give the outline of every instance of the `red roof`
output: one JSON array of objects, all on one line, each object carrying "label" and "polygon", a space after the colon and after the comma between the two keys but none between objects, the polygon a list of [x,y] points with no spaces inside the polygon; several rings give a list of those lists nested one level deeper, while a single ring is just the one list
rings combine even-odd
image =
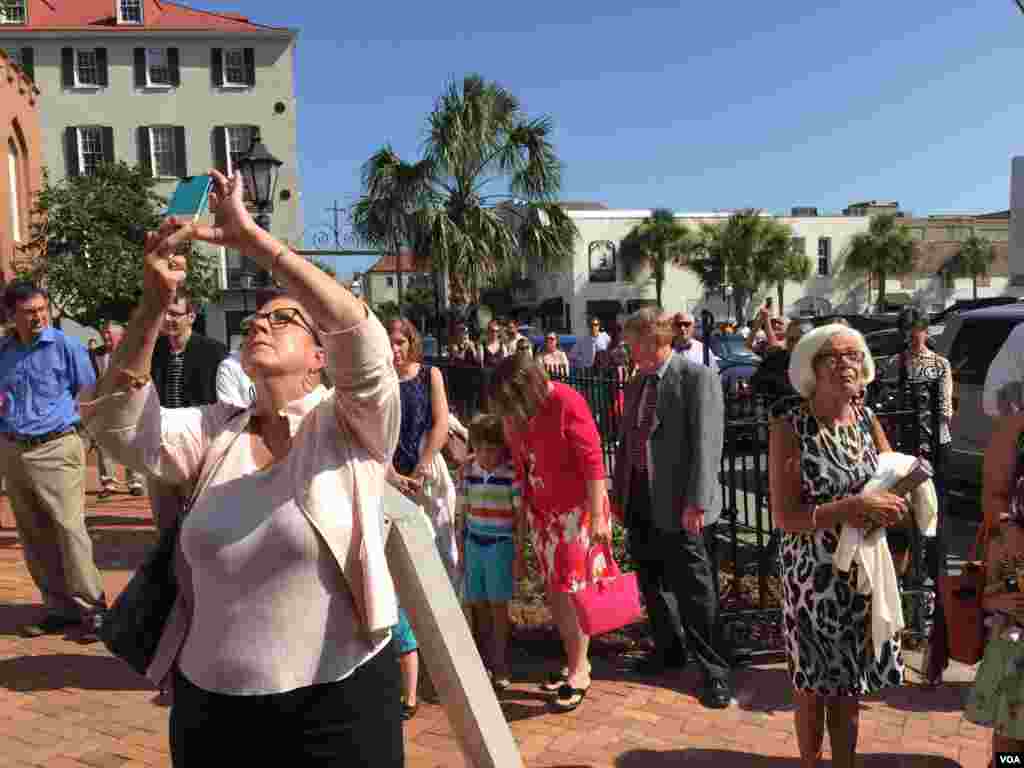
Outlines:
[{"label": "red roof", "polygon": [[366,272],[381,273],[394,273],[400,270],[403,273],[425,273],[431,270],[429,260],[416,256],[411,250],[403,249],[400,253],[400,260],[396,265],[396,257],[392,254],[385,254]]},{"label": "red roof", "polygon": [[140,30],[166,30],[238,32],[287,31],[283,28],[253,23],[241,14],[200,10],[165,0],[143,0],[143,24],[119,24],[117,20],[118,0],[27,0],[27,25],[5,25],[5,29],[34,31],[51,30],[96,31],[117,31],[136,32]]}]

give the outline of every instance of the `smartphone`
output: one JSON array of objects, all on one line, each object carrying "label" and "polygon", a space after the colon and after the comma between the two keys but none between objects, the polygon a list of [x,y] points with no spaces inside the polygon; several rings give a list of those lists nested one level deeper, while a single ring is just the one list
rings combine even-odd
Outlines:
[{"label": "smartphone", "polygon": [[212,185],[212,178],[208,175],[183,178],[178,184],[170,200],[165,216],[174,216],[189,221],[194,220],[203,214],[206,210]]},{"label": "smartphone", "polygon": [[908,474],[896,482],[888,491],[898,496],[904,496],[912,491],[918,486],[927,480],[932,478],[934,473],[931,464],[927,460],[919,458],[912,467]]}]

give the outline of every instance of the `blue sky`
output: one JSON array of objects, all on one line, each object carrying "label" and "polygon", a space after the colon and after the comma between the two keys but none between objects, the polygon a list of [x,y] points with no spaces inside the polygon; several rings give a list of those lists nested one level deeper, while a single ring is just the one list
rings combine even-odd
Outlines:
[{"label": "blue sky", "polygon": [[[599,201],[623,208],[668,207],[679,211],[756,207],[778,212],[802,204],[833,212],[858,199],[894,199],[914,214],[1007,209],[1011,155],[1024,154],[1024,102],[1017,90],[1024,51],[1024,19],[1011,0],[925,2],[921,0],[734,2],[522,0],[512,5],[446,0],[435,3],[337,3],[324,0],[191,0],[199,8],[243,11],[255,21],[299,28],[297,82],[300,164],[307,234],[329,221],[332,201],[349,206],[360,194],[360,165],[386,141],[408,158],[418,157],[427,114],[448,79],[475,71],[512,89],[529,115],[549,114],[555,121],[555,145],[565,164],[563,199]],[[362,259],[338,264],[342,271],[363,268]]]}]

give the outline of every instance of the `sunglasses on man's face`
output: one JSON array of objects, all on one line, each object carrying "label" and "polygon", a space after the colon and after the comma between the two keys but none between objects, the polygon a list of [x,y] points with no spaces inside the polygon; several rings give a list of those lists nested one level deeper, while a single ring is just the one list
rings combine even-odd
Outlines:
[{"label": "sunglasses on man's face", "polygon": [[300,310],[294,307],[287,307],[273,310],[263,313],[258,312],[248,316],[241,321],[240,328],[244,335],[249,335],[258,320],[266,320],[272,332],[280,330],[290,325],[296,325],[307,331],[313,338],[318,346],[322,346],[319,335],[302,314]]}]

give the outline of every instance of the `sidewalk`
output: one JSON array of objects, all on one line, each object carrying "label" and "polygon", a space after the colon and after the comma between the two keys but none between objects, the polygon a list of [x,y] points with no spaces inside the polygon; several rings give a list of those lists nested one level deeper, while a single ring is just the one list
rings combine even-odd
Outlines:
[{"label": "sidewalk", "polygon": [[[703,708],[695,698],[698,681],[694,671],[643,683],[620,672],[621,659],[594,659],[594,684],[584,704],[574,714],[552,714],[536,684],[550,668],[550,662],[513,653],[513,687],[500,698],[528,768],[656,768],[697,763],[723,768],[798,768],[788,681],[784,666],[776,664],[738,671],[735,676],[736,705],[717,713]],[[45,766],[49,768],[120,768],[170,765],[167,743],[167,709],[157,704],[152,686],[107,653],[100,644],[85,646],[58,636],[26,640],[17,636],[17,626],[37,616],[38,597],[24,566],[15,530],[0,530],[0,766]],[[971,671],[960,667],[949,676],[958,679],[933,690],[911,684],[864,703],[859,744],[864,768],[983,768],[989,759],[990,731],[965,722],[960,714]],[[147,501],[120,494],[101,504],[90,493],[89,524],[108,593],[112,597],[126,584],[132,568],[155,538]],[[465,765],[440,706],[423,702],[418,715],[404,727],[409,768],[452,768]]]}]

